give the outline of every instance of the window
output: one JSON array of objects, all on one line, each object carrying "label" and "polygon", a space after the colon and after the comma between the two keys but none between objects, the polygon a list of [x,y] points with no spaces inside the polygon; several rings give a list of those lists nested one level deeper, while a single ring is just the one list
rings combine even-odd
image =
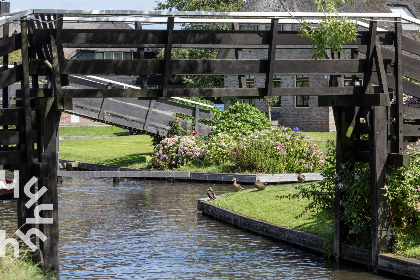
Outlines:
[{"label": "window", "polygon": [[363,84],[363,80],[357,77],[354,77],[350,75],[345,75],[344,78],[344,86],[362,86]]},{"label": "window", "polygon": [[[309,87],[309,76],[307,75],[296,75],[295,81],[295,87]],[[300,108],[305,107],[309,107],[309,96],[296,96],[295,99],[295,106]]]},{"label": "window", "polygon": [[109,51],[111,52],[95,52],[95,59],[133,59],[133,53],[131,52],[115,52]]},{"label": "window", "polygon": [[[273,88],[280,88],[281,86],[281,76],[277,75],[274,75],[273,80]],[[279,99],[277,103],[272,106],[273,108],[277,107],[281,107],[281,96],[279,96]]]},{"label": "window", "polygon": [[246,88],[254,88],[255,83],[254,80],[254,76],[252,75],[247,75],[245,76],[246,80]]},{"label": "window", "polygon": [[344,78],[344,86],[352,86],[353,84],[353,77],[351,76],[345,75]]},{"label": "window", "polygon": [[[401,5],[388,5],[388,7],[391,11],[393,13],[399,14],[410,17],[414,17],[412,13],[409,10],[407,6]],[[408,22],[406,21],[402,21],[403,24],[408,24]]]},{"label": "window", "polygon": [[273,80],[273,88],[280,88],[281,86],[281,76],[277,75],[274,75]]}]

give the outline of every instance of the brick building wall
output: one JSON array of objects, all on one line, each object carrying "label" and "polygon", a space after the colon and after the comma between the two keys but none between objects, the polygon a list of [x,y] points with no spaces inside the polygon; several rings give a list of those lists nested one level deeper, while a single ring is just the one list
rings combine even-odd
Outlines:
[{"label": "brick building wall", "polygon": [[[298,127],[303,131],[321,131],[326,132],[331,131],[335,131],[335,126],[333,114],[331,107],[318,107],[318,96],[309,96],[309,107],[296,107],[294,96],[283,96],[281,99],[281,107],[276,107],[271,109],[272,120],[278,120],[279,125],[283,125],[289,127]],[[309,49],[278,49],[276,52],[276,59],[311,59],[313,52]],[[268,55],[268,50],[257,50],[243,49],[243,59],[267,59]],[[329,76],[320,75],[309,76],[309,87],[327,87],[329,82]],[[235,88],[239,87],[238,76],[225,76],[225,88]],[[281,76],[281,87],[295,87],[295,76]],[[254,88],[265,88],[265,76],[258,75],[254,77]],[[254,106],[263,112],[267,114],[267,110],[264,100],[255,99]],[[225,58],[235,59],[233,51]]]}]

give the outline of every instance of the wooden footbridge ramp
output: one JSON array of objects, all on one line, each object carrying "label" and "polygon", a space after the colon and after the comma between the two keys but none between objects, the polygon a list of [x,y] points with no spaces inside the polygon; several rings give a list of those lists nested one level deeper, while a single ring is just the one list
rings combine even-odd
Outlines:
[{"label": "wooden footbridge ramp", "polygon": [[[66,112],[100,122],[130,130],[132,132],[144,133],[156,136],[166,135],[170,132],[172,123],[175,119],[176,113],[193,118],[188,125],[200,135],[207,135],[211,132],[211,127],[198,122],[200,119],[211,120],[212,116],[211,111],[200,109],[199,106],[211,107],[209,105],[200,103],[180,98],[180,99],[195,105],[191,106],[186,105],[167,100],[140,100],[137,98],[130,98],[118,97],[114,98],[72,98],[72,110],[66,110]],[[97,82],[93,79],[87,79],[82,77],[70,76],[69,80],[71,88],[85,89],[106,88],[107,84]],[[108,82],[113,80],[106,79]]]},{"label": "wooden footbridge ramp", "polygon": [[[404,137],[420,137],[420,109],[403,104],[403,93],[420,98],[420,42],[403,32],[402,19],[418,28],[420,20],[395,14],[345,14],[360,27],[357,40],[344,46],[345,56],[333,52],[324,59],[294,59],[280,54],[289,51],[312,50],[311,42],[294,31],[281,30],[280,24],[292,25],[298,23],[297,18],[304,17],[316,25],[323,14],[315,13],[223,13],[187,12],[93,11],[30,10],[20,13],[7,15],[0,19],[4,34],[0,41],[0,54],[3,58],[3,66],[0,71],[0,86],[3,90],[3,106],[0,110],[0,124],[3,128],[0,132],[0,164],[5,169],[20,170],[18,209],[18,225],[23,233],[32,233],[30,240],[35,241],[36,225],[26,222],[32,217],[51,218],[53,223],[39,223],[37,230],[43,234],[39,241],[44,267],[58,270],[58,215],[56,139],[61,112],[88,105],[90,98],[110,98],[120,103],[123,98],[135,98],[139,100],[159,100],[188,96],[211,97],[235,96],[242,98],[263,98],[267,96],[318,96],[318,106],[332,106],[337,130],[337,172],[344,163],[365,162],[370,164],[371,189],[372,267],[377,271],[379,254],[387,252],[390,242],[390,220],[388,203],[383,193],[387,165],[409,165],[409,158],[404,152],[405,146]],[[141,83],[140,89],[92,88],[70,88],[69,82],[71,75],[139,75]],[[223,88],[175,89],[169,86],[170,77],[177,75],[231,75],[238,76],[239,88]],[[70,60],[64,57],[64,48],[136,48],[139,59]],[[288,76],[303,75],[329,77],[329,86],[302,88],[273,88],[273,75]],[[173,49],[217,49],[221,52],[228,50],[235,54],[232,58],[210,59],[174,59]],[[342,193],[336,188],[334,256],[342,257],[341,244],[345,233],[340,218]],[[113,29],[67,28],[68,22],[111,22],[132,24],[135,28]],[[51,208],[37,208],[24,193],[25,185],[34,176],[39,180],[31,189],[31,193],[47,188],[38,201],[38,205],[52,205]],[[197,23],[230,25],[231,30],[179,29],[180,25]],[[264,88],[245,88],[245,75],[263,76],[266,80]],[[144,59],[144,48],[164,48],[163,59]],[[162,82],[160,89],[146,89],[146,75],[160,75]],[[18,81],[22,89],[17,91],[16,106],[11,108],[8,86]],[[8,57],[15,50],[22,54],[22,62],[9,69]],[[267,55],[262,59],[243,59],[243,50],[254,50]],[[105,115],[105,106],[101,103],[97,108],[95,119]],[[38,80],[41,75],[47,75],[51,83],[46,87]],[[352,83],[344,87],[344,77],[352,76]],[[11,25],[18,26],[16,34],[9,34]],[[390,89],[395,92],[395,104],[391,104]],[[257,25],[267,25],[269,29],[247,28]],[[161,24],[162,29],[147,24]]]}]

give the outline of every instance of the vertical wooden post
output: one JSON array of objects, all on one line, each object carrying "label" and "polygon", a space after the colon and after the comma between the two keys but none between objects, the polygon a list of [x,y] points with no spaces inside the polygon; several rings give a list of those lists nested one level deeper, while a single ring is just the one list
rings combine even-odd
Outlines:
[{"label": "vertical wooden post", "polygon": [[169,81],[171,76],[170,69],[170,65],[172,53],[173,30],[174,28],[174,17],[173,16],[169,17],[168,16],[167,27],[167,39],[165,47],[164,58],[164,71],[162,85],[163,93],[163,97],[167,97],[168,93],[168,91]]},{"label": "vertical wooden post", "polygon": [[[2,107],[4,108],[8,108],[9,104],[9,94],[8,87],[6,87],[2,89]],[[7,54],[3,56],[3,71],[7,71],[8,69],[9,59],[9,55]],[[9,24],[5,24],[3,27],[3,38],[5,38],[9,37]],[[6,125],[2,128],[6,129],[9,127]]]},{"label": "vertical wooden post", "polygon": [[395,24],[395,36],[394,38],[395,54],[394,72],[395,82],[396,102],[397,106],[396,127],[395,134],[397,138],[397,145],[398,149],[397,153],[402,154],[404,150],[403,149],[403,120],[404,116],[403,95],[403,86],[402,63],[402,24],[400,19]]},{"label": "vertical wooden post", "polygon": [[198,130],[199,118],[199,105],[197,104],[195,104],[194,115],[194,131],[195,129],[198,133],[199,128]]},{"label": "vertical wooden post", "polygon": [[[22,129],[24,133],[25,144],[21,148],[25,149],[26,156],[26,160],[20,169],[19,185],[20,189],[19,191],[20,195],[17,203],[18,205],[18,226],[24,234],[33,227],[26,223],[26,218],[34,217],[34,213],[35,205],[28,208],[24,205],[30,200],[24,193],[24,185],[30,180],[33,175],[33,170],[34,146],[32,136],[32,115],[30,95],[29,72],[29,61],[28,38],[28,24],[26,19],[21,20],[21,21],[21,38],[22,42],[21,46],[22,64],[23,73],[22,77],[23,101],[22,105],[24,110],[24,117]],[[35,184],[30,189],[32,193],[35,193]],[[34,237],[33,244],[36,243]]]},{"label": "vertical wooden post", "polygon": [[276,56],[276,45],[278,34],[278,30],[279,20],[277,19],[273,19],[271,20],[270,37],[268,55],[268,68],[266,74],[266,79],[265,84],[267,98],[268,97],[272,95],[273,81],[274,71]]},{"label": "vertical wooden post", "polygon": [[386,171],[387,171],[386,165],[388,156],[387,133],[387,106],[378,106],[372,108],[369,114],[370,131],[369,135],[370,155],[370,175],[371,197],[371,214],[372,258],[372,265],[374,272],[378,272],[378,256],[380,253],[387,252],[389,248],[390,234],[390,227],[389,223],[390,219],[388,202],[386,197],[384,188]]},{"label": "vertical wooden post", "polygon": [[52,98],[43,98],[36,101],[36,106],[38,114],[38,119],[39,138],[38,142],[39,158],[43,166],[45,167],[39,181],[39,186],[45,186],[48,190],[39,198],[39,204],[52,204],[53,210],[42,211],[43,218],[53,218],[53,224],[40,224],[39,229],[47,238],[44,242],[40,241],[40,249],[43,262],[43,269],[59,270],[58,248],[59,240],[58,205],[57,178],[57,137],[61,112],[57,110],[55,105],[56,99]]},{"label": "vertical wooden post", "polygon": [[[139,76],[140,82],[140,86],[142,89],[146,89],[147,87],[147,75],[141,75]],[[141,60],[145,59],[145,49],[143,48],[137,48],[138,59],[139,58]],[[140,30],[142,30],[142,26],[141,22],[136,22],[135,25],[135,29]]]},{"label": "vertical wooden post", "polygon": [[155,100],[151,100],[149,106],[149,107],[146,118],[144,123],[143,130],[147,130],[149,126],[150,121],[152,118],[153,110],[155,102]]},{"label": "vertical wooden post", "polygon": [[51,35],[50,33],[51,47],[52,63],[53,71],[52,75],[53,89],[54,96],[56,100],[55,105],[57,106],[56,110],[64,110],[64,100],[61,93],[61,75],[60,68],[59,51],[59,47],[58,47],[61,43],[60,39],[61,35],[60,29],[59,31],[58,29],[55,38],[52,33]]},{"label": "vertical wooden post", "polygon": [[[239,88],[245,88],[246,86],[246,80],[244,75],[239,75],[238,78]],[[235,49],[235,59],[241,59],[243,58],[242,49]],[[232,25],[232,29],[235,30],[239,30],[239,24],[237,23],[233,23]]]},{"label": "vertical wooden post", "polygon": [[377,22],[375,18],[371,19],[369,29],[370,35],[370,39],[367,46],[366,58],[367,62],[367,67],[365,68],[364,77],[364,91],[365,95],[370,93],[371,80],[373,65],[374,54],[376,42],[377,24]]},{"label": "vertical wooden post", "polygon": [[[385,176],[387,171],[388,149],[388,106],[375,106],[370,109],[368,116],[369,131],[370,181],[371,215],[372,261],[373,272],[378,272],[378,254],[389,251],[390,231],[390,227],[389,223],[390,219],[388,201],[385,195],[384,184],[385,186]],[[365,85],[367,94],[369,91],[373,67],[373,60],[375,60],[376,72],[378,79],[380,92],[388,95],[388,88],[384,64],[379,39],[376,33],[377,29],[377,22],[373,21],[370,25],[370,33],[371,37],[367,55],[369,59],[369,65],[365,72],[365,77],[368,77]]]}]

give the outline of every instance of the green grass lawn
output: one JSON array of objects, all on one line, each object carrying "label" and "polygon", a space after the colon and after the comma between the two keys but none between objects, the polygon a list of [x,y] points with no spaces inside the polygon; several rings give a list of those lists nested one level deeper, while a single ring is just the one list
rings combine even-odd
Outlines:
[{"label": "green grass lawn", "polygon": [[[325,238],[332,240],[333,236],[333,220],[328,218],[322,213],[317,213],[304,210],[308,203],[308,199],[297,198],[289,199],[288,196],[297,193],[295,186],[298,184],[289,184],[285,185],[267,186],[264,191],[259,191],[255,189],[248,189],[238,192],[229,193],[224,197],[212,201],[212,203],[220,207],[228,209],[245,216],[257,219],[288,228],[296,229],[312,233]],[[299,184],[300,187],[311,183]],[[217,196],[217,188],[214,188]]]},{"label": "green grass lawn", "polygon": [[146,168],[150,159],[153,149],[151,136],[146,135],[133,135],[129,136],[125,136],[104,138],[69,140],[64,140],[60,141],[59,154],[59,158],[84,162],[104,164],[135,168]]},{"label": "green grass lawn", "polygon": [[130,133],[126,130],[113,126],[69,126],[65,127],[60,127],[59,130],[59,136],[90,136],[111,135],[127,135]]}]

